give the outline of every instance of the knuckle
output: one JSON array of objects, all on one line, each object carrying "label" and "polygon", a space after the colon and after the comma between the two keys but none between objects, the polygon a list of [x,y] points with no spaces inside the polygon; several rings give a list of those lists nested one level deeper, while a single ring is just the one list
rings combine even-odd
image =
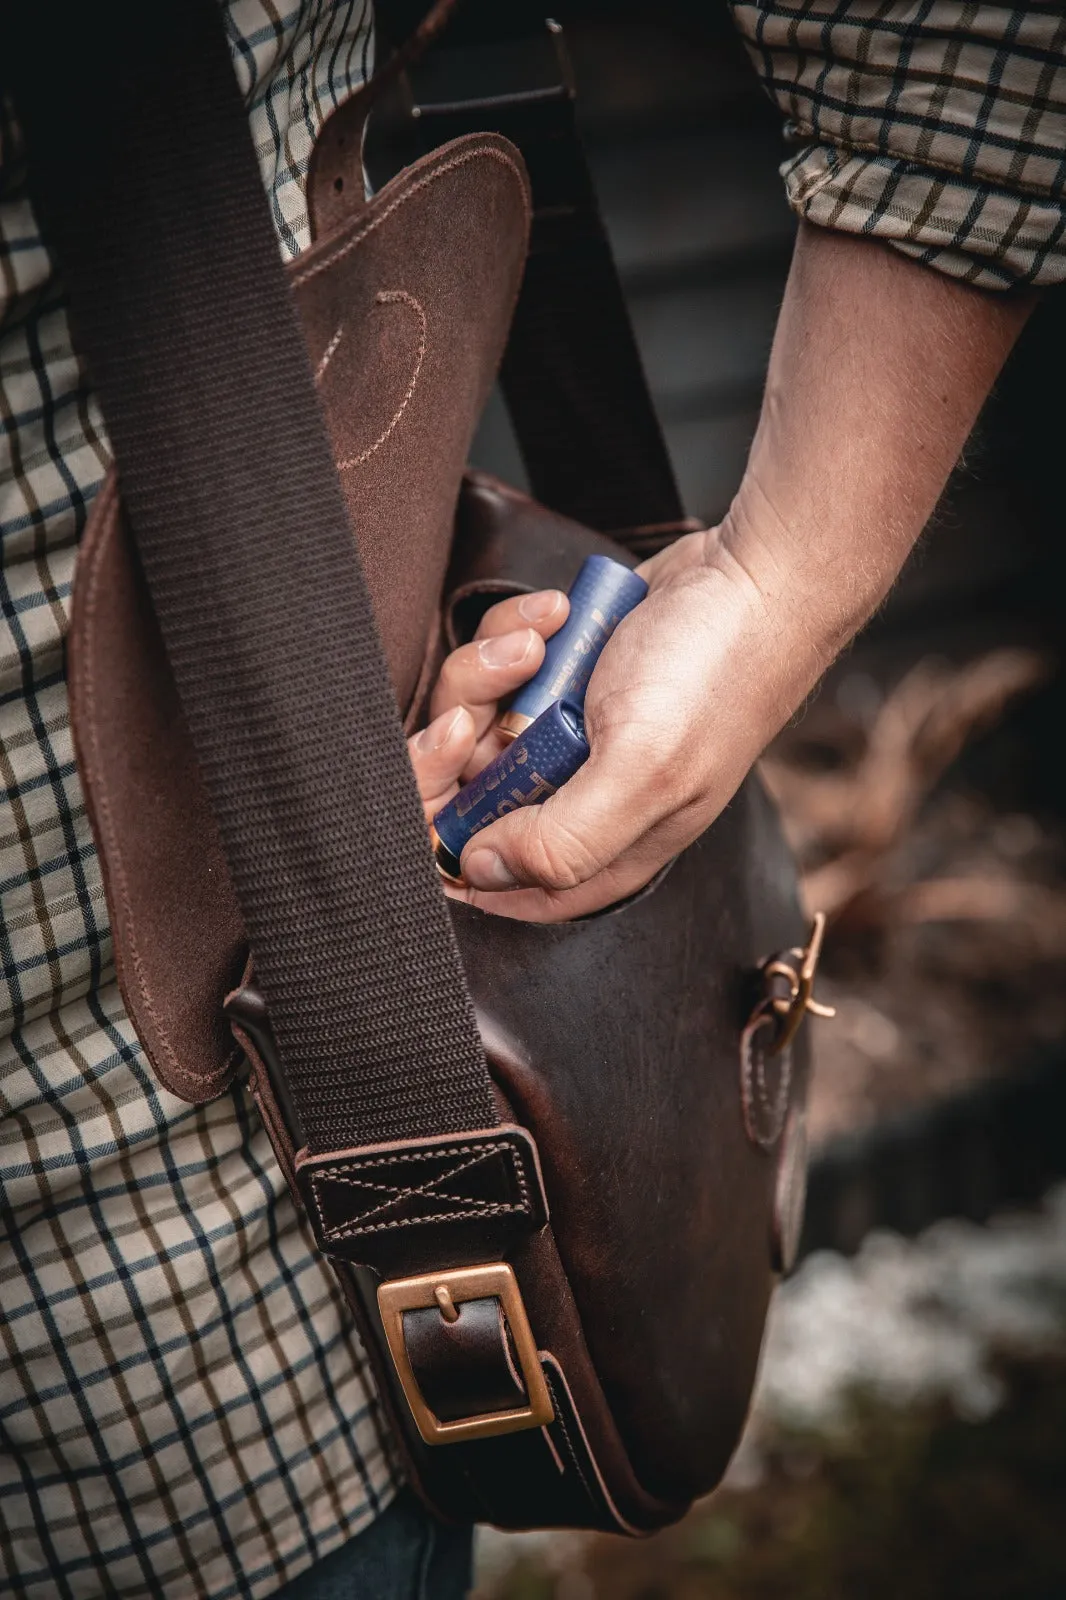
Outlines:
[{"label": "knuckle", "polygon": [[527,878],[546,890],[565,891],[576,887],[600,870],[600,863],[596,855],[574,830],[542,813],[524,841],[523,864]]},{"label": "knuckle", "polygon": [[661,816],[671,815],[690,803],[693,796],[692,774],[679,762],[672,762],[655,771],[653,783],[647,789],[647,800],[654,805],[654,810]]},{"label": "knuckle", "polygon": [[467,646],[463,646],[445,657],[439,672],[432,699],[434,707],[441,709],[468,701],[472,692],[477,686],[476,663]]},{"label": "knuckle", "polygon": [[453,686],[457,679],[468,675],[470,663],[470,651],[469,646],[462,646],[447,655],[441,665],[438,682],[447,686]]}]

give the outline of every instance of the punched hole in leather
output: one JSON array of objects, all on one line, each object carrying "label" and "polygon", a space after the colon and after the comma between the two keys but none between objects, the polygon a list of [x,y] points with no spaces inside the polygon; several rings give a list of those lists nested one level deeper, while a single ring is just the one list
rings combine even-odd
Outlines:
[{"label": "punched hole in leather", "polygon": [[404,1339],[411,1368],[426,1406],[442,1423],[497,1412],[515,1411],[528,1405],[528,1395],[518,1371],[505,1318],[498,1299],[489,1297],[456,1304],[454,1320],[449,1321],[437,1305],[404,1312],[402,1318]]}]

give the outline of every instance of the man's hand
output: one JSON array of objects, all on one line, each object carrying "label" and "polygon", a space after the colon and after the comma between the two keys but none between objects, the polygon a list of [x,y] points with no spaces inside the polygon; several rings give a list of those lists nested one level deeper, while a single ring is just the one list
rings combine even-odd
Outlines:
[{"label": "man's hand", "polygon": [[[778,325],[759,428],[739,495],[721,527],[680,541],[640,569],[651,585],[648,598],[620,625],[592,675],[585,708],[592,756],[574,778],[542,807],[516,811],[475,836],[461,858],[468,900],[488,911],[539,920],[561,920],[601,908],[637,890],[716,818],[761,752],[884,596],[933,510],[982,404],[1031,307],[1026,298],[988,296],[951,282],[872,241],[803,227]],[[440,692],[440,710],[463,697],[447,685]]]},{"label": "man's hand", "polygon": [[537,920],[569,918],[614,902],[640,889],[657,870],[712,822],[806,687],[779,660],[776,618],[757,586],[729,551],[724,529],[687,536],[639,569],[650,585],[648,596],[623,622],[598,663],[586,698],[585,715],[592,751],[589,762],[545,806],[518,812],[476,836],[464,853],[461,866],[470,886],[463,897],[487,910]]}]

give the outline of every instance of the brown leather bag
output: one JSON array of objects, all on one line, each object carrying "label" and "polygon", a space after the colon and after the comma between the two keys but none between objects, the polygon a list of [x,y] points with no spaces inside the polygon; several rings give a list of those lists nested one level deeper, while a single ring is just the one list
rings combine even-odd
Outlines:
[{"label": "brown leather bag", "polygon": [[[21,19],[12,77],[39,199],[68,274],[77,322],[120,463],[97,502],[79,554],[69,673],[80,771],[103,864],[122,993],[159,1080],[194,1102],[224,1092],[247,1059],[251,1086],[292,1191],[349,1299],[411,1479],[441,1515],[514,1527],[561,1525],[643,1533],[673,1520],[719,1480],[745,1421],[774,1274],[795,1245],[803,1166],[804,1034],[771,1053],[803,1013],[805,930],[792,862],[763,789],[750,778],[716,824],[638,896],[606,913],[561,926],[524,925],[444,902],[436,882],[361,586],[353,530],[395,700],[412,728],[446,646],[470,627],[484,596],[569,581],[587,552],[621,547],[463,465],[504,348],[526,256],[531,194],[520,154],[498,135],[470,135],[420,159],[364,205],[356,152],[325,135],[312,171],[312,212],[331,225],[288,271],[287,296],[213,0],[164,0],[133,42],[73,31],[70,61],[31,71],[42,23]],[[156,23],[168,31],[168,71],[138,92],[138,59]],[[57,99],[92,126],[77,151],[52,130]],[[316,807],[349,743],[349,802]],[[317,387],[345,507],[319,439],[311,383]]]}]

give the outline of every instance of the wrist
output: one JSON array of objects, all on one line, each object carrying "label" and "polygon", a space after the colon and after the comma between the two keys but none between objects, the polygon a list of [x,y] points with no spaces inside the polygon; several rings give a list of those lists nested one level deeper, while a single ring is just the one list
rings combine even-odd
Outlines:
[{"label": "wrist", "polygon": [[777,468],[768,489],[754,459],[718,532],[717,562],[733,564],[745,573],[795,661],[796,677],[809,679],[804,694],[882,603],[929,517],[926,507],[887,506],[869,485],[866,493],[831,503],[820,485],[810,485],[802,475],[790,483]]},{"label": "wrist", "polygon": [[650,624],[660,604],[662,632],[685,639],[702,680],[698,698],[709,715],[715,765],[738,770],[723,774],[733,787],[817,683],[838,648],[807,607],[807,615],[787,599],[787,573],[769,559],[748,561],[737,550],[729,518],[719,527],[681,541],[657,558],[644,620]]}]

